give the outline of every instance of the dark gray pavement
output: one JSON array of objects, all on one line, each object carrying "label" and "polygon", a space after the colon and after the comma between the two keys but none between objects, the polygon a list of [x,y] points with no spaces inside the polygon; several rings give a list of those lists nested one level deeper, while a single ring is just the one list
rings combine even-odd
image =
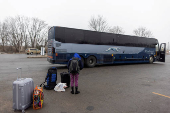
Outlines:
[{"label": "dark gray pavement", "polygon": [[[31,107],[26,110],[26,113],[170,113],[170,55],[166,57],[166,63],[140,64],[134,64],[112,65],[105,65],[97,66],[93,68],[84,68],[81,72],[79,78],[79,89],[81,93],[77,95],[72,95],[70,92],[70,88],[65,90],[67,92],[56,92],[53,90],[44,90],[44,94],[45,96],[43,108],[39,110],[35,110]],[[12,104],[12,82],[17,79],[18,73],[16,69],[18,67],[22,67],[22,77],[29,77],[33,78],[35,86],[40,84],[44,81],[48,68],[54,66],[58,67],[58,78],[57,82],[60,82],[60,73],[66,71],[67,71],[66,66],[62,65],[54,65],[47,62],[45,58],[27,58],[27,55],[23,54],[1,54],[0,57],[0,113],[13,113]],[[163,95],[155,94],[152,92],[158,93]],[[19,113],[22,111],[17,111]]]}]

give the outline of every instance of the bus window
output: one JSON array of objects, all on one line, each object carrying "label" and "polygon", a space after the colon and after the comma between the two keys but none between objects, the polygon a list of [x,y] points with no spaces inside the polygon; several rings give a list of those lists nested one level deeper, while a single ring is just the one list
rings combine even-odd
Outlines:
[{"label": "bus window", "polygon": [[122,40],[119,34],[116,34],[116,41],[117,45],[123,45],[123,44],[121,40]]},{"label": "bus window", "polygon": [[101,43],[101,33],[93,31],[84,31],[84,39],[86,43],[91,44],[96,44]]},{"label": "bus window", "polygon": [[[134,36],[130,36],[132,37],[128,36],[129,38],[129,40],[131,44],[131,46],[139,46],[137,42],[138,42],[138,37]],[[126,35],[126,37],[127,37],[127,36]]]},{"label": "bus window", "polygon": [[146,47],[147,42],[146,39],[147,38],[142,37],[138,37],[138,46],[141,47]]},{"label": "bus window", "polygon": [[83,30],[74,29],[66,28],[65,31],[65,42],[68,43],[82,43],[84,40],[84,35]]},{"label": "bus window", "polygon": [[55,40],[61,42],[63,42],[64,44],[65,40],[64,38],[66,37],[64,37],[65,35],[65,28],[60,27],[56,27],[55,30]]},{"label": "bus window", "polygon": [[80,43],[84,42],[84,31],[82,30],[75,30],[74,29],[75,33],[74,39],[75,43]]},{"label": "bus window", "polygon": [[48,36],[48,40],[51,39],[55,38],[54,37],[54,27],[53,27],[49,29]]},{"label": "bus window", "polygon": [[120,45],[124,46],[122,45],[127,46],[132,46],[132,39],[131,41],[129,37],[125,35],[121,35],[117,34],[116,37],[116,38],[118,45]]},{"label": "bus window", "polygon": [[155,44],[157,44],[154,42],[156,41],[151,38],[147,38],[144,40],[147,40],[147,47],[155,48]]},{"label": "bus window", "polygon": [[110,45],[116,43],[116,35],[114,34],[110,34],[102,33],[101,36],[101,44],[106,45]]},{"label": "bus window", "polygon": [[74,38],[75,34],[73,29],[67,28],[65,28],[65,35],[64,40],[65,38],[65,43],[74,43]]}]

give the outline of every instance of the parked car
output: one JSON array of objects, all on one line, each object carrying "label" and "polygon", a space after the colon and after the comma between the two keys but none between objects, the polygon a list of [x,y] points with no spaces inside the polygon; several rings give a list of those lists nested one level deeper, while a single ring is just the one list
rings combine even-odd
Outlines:
[{"label": "parked car", "polygon": [[25,52],[27,55],[32,54],[30,55],[35,54],[40,54],[42,52],[38,49],[34,48],[27,48],[25,51]]}]

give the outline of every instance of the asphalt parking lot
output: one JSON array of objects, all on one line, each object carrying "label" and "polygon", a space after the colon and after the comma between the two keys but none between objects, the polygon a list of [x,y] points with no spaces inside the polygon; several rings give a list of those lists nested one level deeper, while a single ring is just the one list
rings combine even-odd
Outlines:
[{"label": "asphalt parking lot", "polygon": [[[140,64],[134,64],[112,65],[103,65],[97,66],[93,68],[85,68],[80,72],[79,81],[79,89],[81,93],[77,95],[72,95],[70,92],[71,89],[66,89],[66,92],[56,92],[53,90],[44,90],[44,103],[43,108],[39,110],[35,110],[31,107],[26,110],[26,113],[90,113],[170,113],[170,55],[166,57],[166,63]],[[23,54],[2,54],[0,57],[0,113],[9,113],[13,112],[12,106],[13,102],[12,97],[12,87],[13,81],[15,81],[18,75],[16,68],[18,67],[22,67],[22,77],[27,78],[31,77],[34,81],[34,85],[40,85],[44,81],[48,68],[55,66],[58,68],[58,77],[57,84],[61,79],[59,73],[68,71],[65,65],[54,65],[47,62],[46,58],[27,58],[27,55]],[[18,111],[15,113],[19,113],[22,111]]]}]

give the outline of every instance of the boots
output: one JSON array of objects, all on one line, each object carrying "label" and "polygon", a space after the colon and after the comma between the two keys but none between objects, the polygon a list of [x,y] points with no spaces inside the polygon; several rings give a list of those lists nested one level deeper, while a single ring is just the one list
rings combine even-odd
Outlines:
[{"label": "boots", "polygon": [[74,94],[74,87],[71,87],[72,90],[71,93]]},{"label": "boots", "polygon": [[80,92],[79,90],[78,92],[78,87],[74,87],[76,88],[76,90],[75,94],[79,94]]}]

